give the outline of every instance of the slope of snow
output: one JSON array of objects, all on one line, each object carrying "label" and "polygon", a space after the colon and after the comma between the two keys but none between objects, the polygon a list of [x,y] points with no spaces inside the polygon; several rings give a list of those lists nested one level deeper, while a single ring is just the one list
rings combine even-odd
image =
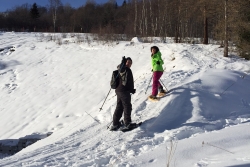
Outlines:
[{"label": "slope of snow", "polygon": [[[0,159],[0,166],[140,166],[166,166],[170,147],[170,141],[174,141],[178,144],[170,166],[217,166],[250,165],[249,147],[250,135],[248,131],[250,124],[250,62],[232,55],[228,58],[223,58],[223,50],[216,45],[198,45],[163,43],[143,43],[137,42],[133,45],[129,42],[120,42],[111,46],[101,44],[96,42],[79,44],[73,43],[74,39],[70,39],[68,44],[58,45],[54,42],[41,41],[39,37],[42,34],[18,33],[1,33],[0,43],[2,48],[0,54],[0,112],[1,116],[0,127],[0,140],[15,139],[33,134],[45,134],[49,132],[54,132],[51,136],[41,140],[12,156]],[[116,98],[114,90],[111,91],[104,106],[100,109],[110,89],[109,84],[112,72],[121,61],[122,56],[131,57],[133,61],[132,70],[137,91],[132,97],[132,120],[136,122],[143,121],[142,127],[126,133],[108,131],[107,127],[112,119],[112,115],[116,105]],[[151,92],[151,83],[147,91],[147,87],[151,77],[150,46],[157,45],[162,53],[165,71],[160,81],[168,88],[169,94],[156,103],[150,102],[146,98]]]}]

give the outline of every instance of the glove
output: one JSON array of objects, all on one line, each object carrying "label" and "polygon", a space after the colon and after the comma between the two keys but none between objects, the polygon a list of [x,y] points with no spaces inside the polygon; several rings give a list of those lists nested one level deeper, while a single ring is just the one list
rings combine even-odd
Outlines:
[{"label": "glove", "polygon": [[120,69],[118,70],[123,73],[125,70],[126,63],[126,59],[124,55],[122,58],[121,64],[119,66]]},{"label": "glove", "polygon": [[125,55],[124,57],[123,55],[121,65],[122,63],[125,67],[126,61]]},{"label": "glove", "polygon": [[130,92],[133,94],[136,93],[136,89],[134,89]]},{"label": "glove", "polygon": [[156,64],[160,65],[160,61],[158,61],[160,60],[156,61]]}]

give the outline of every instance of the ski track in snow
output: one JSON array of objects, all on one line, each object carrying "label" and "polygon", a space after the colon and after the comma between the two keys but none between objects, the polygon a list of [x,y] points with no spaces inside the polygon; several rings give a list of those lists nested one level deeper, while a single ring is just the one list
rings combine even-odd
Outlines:
[{"label": "ski track in snow", "polygon": [[[182,140],[210,131],[219,130],[232,125],[239,124],[243,122],[249,122],[250,115],[248,112],[250,108],[250,103],[249,99],[242,98],[237,104],[241,109],[235,112],[215,115],[205,102],[209,101],[219,100],[222,104],[224,101],[221,92],[215,92],[202,86],[203,81],[202,74],[209,72],[213,69],[243,70],[250,73],[249,67],[246,65],[237,66],[237,60],[223,58],[217,55],[222,51],[210,46],[181,44],[177,49],[175,44],[161,44],[160,48],[165,62],[164,66],[166,69],[161,79],[170,92],[158,102],[151,102],[147,100],[147,96],[151,93],[151,83],[146,93],[146,88],[150,79],[150,63],[140,66],[148,71],[146,72],[139,71],[139,67],[136,67],[136,60],[143,62],[140,58],[134,59],[135,64],[132,70],[135,80],[136,94],[132,95],[132,103],[133,107],[132,116],[132,120],[135,122],[143,121],[143,124],[138,128],[130,132],[125,133],[119,132],[111,132],[107,130],[107,126],[111,120],[116,104],[116,97],[113,91],[109,96],[106,103],[100,113],[98,110],[103,101],[106,91],[101,92],[102,96],[97,99],[99,102],[97,106],[88,105],[83,109],[77,107],[82,114],[66,113],[56,112],[56,107],[51,106],[51,110],[44,108],[42,114],[37,113],[23,118],[32,120],[27,123],[21,123],[20,127],[8,133],[10,136],[36,125],[44,119],[58,120],[52,125],[48,124],[47,130],[54,130],[57,135],[53,135],[36,143],[13,156],[0,159],[0,166],[79,166],[83,167],[92,166],[136,166],[136,161],[132,158],[141,156],[161,147],[164,144],[172,140]],[[75,63],[77,67],[73,68],[67,64],[62,68],[56,65],[65,61],[64,57],[56,56],[57,52],[61,53],[65,50],[72,51],[65,46],[57,46],[51,47],[46,43],[46,50],[40,50],[35,53],[39,56],[39,62],[37,57],[32,58],[34,61],[27,62],[29,67],[41,69],[36,75],[42,85],[36,85],[30,79],[31,92],[44,97],[43,91],[47,91],[44,87],[52,82],[47,77],[52,77],[56,80],[62,80],[56,85],[64,84],[63,88],[55,86],[51,95],[53,100],[62,106],[70,108],[70,107],[63,94],[67,94],[73,102],[77,98],[71,95],[74,93],[81,98],[81,94],[77,92],[81,88],[80,81],[85,78],[84,83],[91,84],[96,79],[100,73],[86,75],[83,70],[81,71],[81,63]],[[0,56],[0,61],[7,62],[8,66],[0,66],[1,91],[11,94],[22,84],[22,77],[18,75],[23,75],[27,67],[15,69],[21,62],[10,63],[9,59],[10,53],[3,50]],[[21,49],[34,51],[40,47],[34,42],[28,40],[29,35],[17,37],[15,34],[2,38],[1,41],[6,46],[16,46],[15,54],[22,53]],[[151,44],[136,45],[134,46],[119,44],[118,48],[124,48],[124,55],[129,55],[131,49],[138,51],[138,55],[149,54],[141,48],[149,48]],[[220,160],[215,158],[201,158],[195,166],[204,167],[214,163],[219,163]],[[90,48],[87,46],[82,46],[77,49],[87,52],[95,51],[95,53],[101,52],[102,47]],[[75,80],[71,83],[67,83],[71,80],[63,81],[62,79],[66,73],[70,73]],[[60,119],[65,117],[69,119],[69,123],[63,123]],[[148,159],[149,164],[157,163],[157,159]],[[250,162],[250,157],[247,156],[240,160]],[[170,61],[168,55],[173,55],[176,60]],[[85,69],[90,69],[92,65],[86,64]],[[228,94],[238,91],[231,88]],[[249,73],[244,81],[249,82]],[[47,67],[51,68],[51,71],[43,71]],[[103,75],[111,71],[100,71]],[[96,90],[89,90],[88,94],[94,93]],[[34,107],[34,109],[42,108],[42,105]],[[60,97],[65,104],[59,103]],[[100,57],[102,62],[106,59]],[[237,75],[232,71],[231,75]],[[72,88],[76,85],[76,91]],[[26,75],[33,75],[31,72]],[[45,101],[44,105],[50,102]],[[78,67],[80,70],[74,70]],[[234,77],[241,81],[240,78]],[[231,83],[233,80],[228,79]],[[241,85],[238,81],[236,84]],[[25,113],[29,112],[28,108]],[[223,111],[226,109],[221,107]]]}]

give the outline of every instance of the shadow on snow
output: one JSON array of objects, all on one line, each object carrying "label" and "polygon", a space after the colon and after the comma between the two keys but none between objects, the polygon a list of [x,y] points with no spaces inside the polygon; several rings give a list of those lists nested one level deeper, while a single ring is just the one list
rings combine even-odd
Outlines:
[{"label": "shadow on snow", "polygon": [[[229,88],[231,90],[218,96],[222,92],[210,92],[206,88],[201,86],[201,80],[195,80],[183,86],[178,87],[171,90],[170,89],[170,93],[159,102],[160,103],[166,98],[170,96],[174,98],[162,107],[160,114],[158,116],[145,121],[141,127],[144,130],[148,132],[148,135],[156,133],[161,133],[167,130],[180,129],[180,130],[186,127],[184,131],[187,131],[182,135],[177,137],[183,138],[188,137],[197,132],[202,132],[207,131],[218,130],[223,128],[228,125],[232,125],[244,122],[240,118],[250,118],[250,106],[248,103],[248,99],[244,99],[244,97],[247,97],[247,84],[240,81],[239,82],[235,82],[234,86]],[[196,88],[192,89],[194,85]]]}]

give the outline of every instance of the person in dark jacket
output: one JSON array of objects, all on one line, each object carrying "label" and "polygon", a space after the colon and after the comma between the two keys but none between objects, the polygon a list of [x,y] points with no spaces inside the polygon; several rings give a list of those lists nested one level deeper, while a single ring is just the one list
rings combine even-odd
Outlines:
[{"label": "person in dark jacket", "polygon": [[130,68],[132,65],[132,60],[130,57],[126,58],[124,57],[121,64],[119,66],[118,64],[119,78],[119,84],[115,91],[117,96],[117,105],[113,115],[113,125],[110,130],[113,131],[114,131],[118,130],[121,126],[120,120],[123,114],[124,114],[124,122],[125,126],[129,128],[133,126],[135,126],[134,125],[131,120],[131,114],[132,108],[131,99],[131,95],[130,93],[134,94],[136,91],[134,88],[134,81],[132,72]]}]

